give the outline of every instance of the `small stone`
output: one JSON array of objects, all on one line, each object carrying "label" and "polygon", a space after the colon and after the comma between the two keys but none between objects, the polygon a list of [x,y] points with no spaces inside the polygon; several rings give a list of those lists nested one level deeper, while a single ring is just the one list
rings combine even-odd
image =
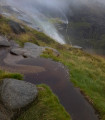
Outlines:
[{"label": "small stone", "polygon": [[82,49],[80,50],[84,49],[80,46],[72,46],[72,48],[78,49]]}]

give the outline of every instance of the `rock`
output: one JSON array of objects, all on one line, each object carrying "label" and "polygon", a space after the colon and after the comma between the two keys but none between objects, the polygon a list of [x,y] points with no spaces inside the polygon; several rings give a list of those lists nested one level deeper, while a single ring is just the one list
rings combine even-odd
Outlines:
[{"label": "rock", "polygon": [[82,51],[83,48],[79,46],[72,46],[72,48],[79,49],[81,49]]},{"label": "rock", "polygon": [[29,42],[27,42],[24,44],[24,48],[27,49],[39,49],[40,46],[37,45]]},{"label": "rock", "polygon": [[53,53],[53,55],[58,57],[59,55],[60,57],[60,54],[56,49],[48,47],[43,47],[45,48],[44,52],[46,49],[51,49]]},{"label": "rock", "polygon": [[11,47],[14,48],[20,48],[20,45],[18,44],[13,40],[11,40],[10,43]]},{"label": "rock", "polygon": [[32,58],[36,58],[40,56],[43,52],[43,50],[44,52],[47,48],[52,50],[54,55],[57,56],[61,55],[60,54],[58,51],[52,48],[48,47],[41,47],[35,44],[27,42],[27,43],[24,44],[24,48],[15,48],[11,49],[10,53],[11,52],[13,54],[17,55],[21,55],[27,58],[29,57]]},{"label": "rock", "polygon": [[11,46],[10,45],[10,44],[6,37],[0,36],[0,46],[7,47]]},{"label": "rock", "polygon": [[24,44],[24,49],[28,50],[26,51],[28,52],[24,53],[24,57],[28,57],[35,58],[39,57],[45,49],[44,47],[41,47],[35,44],[27,42],[27,43]]},{"label": "rock", "polygon": [[[30,51],[23,54],[24,57],[26,58],[37,58],[39,55],[36,51],[34,52],[34,51],[31,51],[31,52]],[[35,52],[36,52],[36,53]]]},{"label": "rock", "polygon": [[[30,52],[30,54],[29,53],[25,53],[25,55],[27,55],[27,57],[32,56],[35,57],[35,58],[39,56],[43,53],[43,51],[45,51],[46,49],[51,49],[53,51],[53,53],[55,56],[59,56],[60,54],[57,50],[49,47],[41,47],[35,44],[27,42],[27,43],[24,44],[24,49],[27,49]],[[32,54],[30,55],[30,54]]]},{"label": "rock", "polygon": [[42,54],[43,50],[45,50],[45,48],[39,46],[32,43],[30,43],[28,42],[24,44],[24,48],[15,48],[11,49],[10,53],[11,52],[13,54],[17,55],[21,55],[25,57],[36,58]]},{"label": "rock", "polygon": [[10,22],[9,20],[9,24],[15,34],[25,33],[26,32],[23,26],[18,23],[11,20]]},{"label": "rock", "polygon": [[13,110],[22,108],[23,107],[24,107],[30,103],[34,101],[37,96],[38,92],[36,86],[30,83],[28,83],[26,82],[13,79],[4,79],[2,84],[1,87],[2,88],[1,93],[1,97],[2,101],[6,107]]},{"label": "rock", "polygon": [[3,113],[0,111],[0,120],[11,120],[7,117],[9,116],[7,116]]},{"label": "rock", "polygon": [[12,48],[10,52],[15,55],[22,55],[28,51],[22,48],[13,48],[13,50]]},{"label": "rock", "polygon": [[7,111],[4,106],[0,104],[0,120],[11,120],[11,118],[12,118],[14,113],[11,111]]}]

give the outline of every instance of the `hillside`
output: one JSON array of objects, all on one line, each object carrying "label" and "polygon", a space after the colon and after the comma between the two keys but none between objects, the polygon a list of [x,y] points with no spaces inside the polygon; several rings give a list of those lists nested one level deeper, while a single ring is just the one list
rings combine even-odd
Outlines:
[{"label": "hillside", "polygon": [[[60,102],[57,97],[53,93],[47,85],[41,84],[39,85],[37,85],[38,93],[37,100],[35,100],[27,106],[20,109],[12,110],[6,106],[4,108],[4,106],[1,96],[0,99],[0,119],[5,120],[3,119],[8,120],[12,119],[19,120],[33,120],[31,119],[39,120],[43,120],[47,119],[52,120],[57,119],[55,120],[62,119],[62,120],[65,119],[69,120],[71,119],[69,114],[68,114],[64,108],[60,103]],[[12,40],[16,41],[21,47],[26,42],[30,42],[34,43],[38,45],[44,42],[45,43],[54,43],[54,41],[50,38],[42,33],[39,32],[30,28],[29,28],[26,26],[10,20],[0,15],[0,36],[2,36],[0,39],[1,40],[4,35],[3,41],[4,40],[3,44],[5,44],[5,39],[8,39],[10,43],[11,39]],[[1,95],[1,90],[4,79],[9,78],[12,80],[12,78],[15,82],[15,79],[22,80],[24,80],[25,79],[23,74],[20,71],[22,70],[22,68],[18,71],[20,73],[15,73],[15,69],[11,70],[13,66],[6,68],[6,64],[3,63],[3,58],[6,54],[7,53],[2,53],[2,49],[6,50],[9,48],[6,46],[7,47],[0,45],[0,97]],[[12,61],[14,59],[12,58],[9,60]],[[28,72],[29,68],[29,66],[26,67],[28,68],[27,70]],[[31,71],[33,67],[31,67],[30,69]],[[13,43],[11,44],[14,44],[14,42],[12,41]],[[11,89],[11,88],[12,87],[8,88]],[[13,92],[15,91],[16,93],[15,89]],[[15,102],[18,103],[18,102],[19,101]],[[12,64],[14,64],[13,62]],[[20,94],[19,92],[18,94]],[[10,95],[9,97],[11,97]]]},{"label": "hillside", "polygon": [[[104,95],[105,87],[105,60],[102,58],[98,56],[93,56],[79,49],[75,48],[74,48],[70,45],[62,45],[56,42],[52,39],[44,34],[26,26],[22,24],[19,24],[19,27],[16,22],[15,25],[17,25],[17,26],[16,29],[13,29],[14,27],[14,22],[1,16],[0,17],[0,34],[6,36],[9,40],[9,41],[13,40],[17,42],[22,48],[25,42],[29,42],[37,44],[39,46],[47,46],[55,49],[59,51],[60,55],[55,55],[53,51],[54,50],[52,50],[48,48],[42,53],[44,54],[40,57],[51,58],[55,61],[58,61],[64,64],[68,69],[71,77],[70,82],[71,80],[75,87],[77,87],[90,103],[91,104],[92,104],[99,115],[99,117],[103,120],[105,119],[105,93]],[[42,105],[42,110],[44,109],[49,109],[45,111],[47,112],[47,113],[44,114],[46,119],[46,114],[47,114],[50,108],[46,108],[47,101],[44,97],[47,93],[41,92],[43,93],[38,94],[43,96],[39,96],[39,100],[44,100],[45,104],[43,106],[43,101],[40,103],[38,103]],[[29,115],[31,115],[35,114],[32,112],[34,108],[33,109],[34,102],[32,105],[32,108],[26,110],[18,119],[19,120],[23,120],[23,117],[25,120],[25,117],[29,120],[28,117],[31,118],[32,116],[29,117],[27,113],[32,113]],[[52,95],[51,91],[48,90],[48,94],[49,98],[51,94],[51,100],[53,105],[54,100],[59,107],[57,108],[60,108],[61,107],[56,99],[52,97]],[[60,113],[55,115],[56,114],[51,113],[52,114],[49,114],[48,120],[51,120],[50,115],[53,116],[52,119],[55,118],[53,119],[59,120],[58,117],[63,117],[59,115],[61,114]],[[61,115],[64,115],[64,118],[65,120],[70,119],[68,114],[67,114],[63,108],[62,107],[62,111]],[[53,110],[57,110],[57,111],[53,112],[55,113],[59,110],[56,109],[55,106]],[[41,115],[43,116],[43,114],[41,114],[39,114],[38,119],[39,120],[40,116]],[[46,91],[48,88],[45,87]],[[17,29],[18,27],[21,29]],[[35,111],[36,113],[38,112],[36,111]]]}]

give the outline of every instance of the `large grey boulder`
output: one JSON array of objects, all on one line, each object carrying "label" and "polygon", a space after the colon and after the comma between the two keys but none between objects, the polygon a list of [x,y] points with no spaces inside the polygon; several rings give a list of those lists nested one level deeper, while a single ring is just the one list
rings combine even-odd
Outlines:
[{"label": "large grey boulder", "polygon": [[0,46],[7,47],[11,46],[10,45],[10,44],[6,37],[0,36]]},{"label": "large grey boulder", "polygon": [[2,101],[6,107],[13,110],[15,109],[19,109],[26,106],[27,105],[32,102],[36,99],[38,92],[36,86],[30,83],[25,82],[23,81],[12,79],[4,79],[2,84],[1,87],[2,88],[1,93],[1,97]]},{"label": "large grey boulder", "polygon": [[28,58],[28,57],[32,58],[36,58],[40,56],[45,49],[45,48],[39,46],[35,44],[27,42],[27,43],[24,44],[24,48],[12,48],[10,52],[15,55],[21,55]]}]

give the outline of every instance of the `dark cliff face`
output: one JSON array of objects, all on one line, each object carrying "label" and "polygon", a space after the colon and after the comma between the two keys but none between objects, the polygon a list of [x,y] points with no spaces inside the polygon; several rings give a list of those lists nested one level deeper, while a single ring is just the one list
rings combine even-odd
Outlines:
[{"label": "dark cliff face", "polygon": [[82,5],[78,7],[70,6],[70,12],[67,13],[67,16],[69,20],[69,24],[67,25],[61,25],[64,29],[63,28],[62,34],[64,34],[66,39],[68,43],[71,41],[73,45],[74,44],[79,45],[85,48],[101,49],[105,49],[105,9],[104,5],[100,4],[93,4],[90,6],[86,5]]}]

